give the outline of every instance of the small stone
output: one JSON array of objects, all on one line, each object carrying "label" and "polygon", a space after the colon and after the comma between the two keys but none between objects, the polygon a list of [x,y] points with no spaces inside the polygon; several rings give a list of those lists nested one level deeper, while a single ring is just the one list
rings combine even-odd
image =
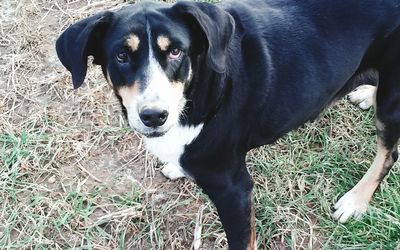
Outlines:
[{"label": "small stone", "polygon": [[52,176],[48,179],[48,183],[52,184],[56,182],[56,178],[54,175]]}]

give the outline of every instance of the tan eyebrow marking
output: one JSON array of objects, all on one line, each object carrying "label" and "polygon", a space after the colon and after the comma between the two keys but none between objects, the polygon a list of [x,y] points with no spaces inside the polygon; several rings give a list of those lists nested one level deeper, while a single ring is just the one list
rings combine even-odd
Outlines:
[{"label": "tan eyebrow marking", "polygon": [[167,37],[162,35],[157,38],[157,43],[159,47],[162,51],[166,51],[170,45],[171,43],[170,39]]},{"label": "tan eyebrow marking", "polygon": [[140,42],[140,40],[137,35],[133,34],[129,36],[126,40],[126,44],[131,48],[132,52],[134,52],[138,50]]}]

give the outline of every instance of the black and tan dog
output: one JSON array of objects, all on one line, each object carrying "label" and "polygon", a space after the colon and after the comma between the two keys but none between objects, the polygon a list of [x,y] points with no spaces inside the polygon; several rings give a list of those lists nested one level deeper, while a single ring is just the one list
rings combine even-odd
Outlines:
[{"label": "black and tan dog", "polygon": [[359,183],[337,202],[333,217],[344,223],[352,216],[359,217],[365,212],[373,193],[398,157],[397,142],[400,136],[400,0],[243,0],[224,2],[216,5],[196,2],[182,2],[172,5],[160,3],[143,3],[126,7],[118,11],[105,11],[70,26],[57,41],[57,53],[62,63],[72,74],[73,85],[77,89],[83,82],[86,74],[88,56],[93,56],[95,64],[101,65],[103,72],[123,104],[130,126],[145,136],[148,149],[166,163],[163,173],[172,179],[190,175],[215,204],[226,232],[230,249],[256,249],[256,239],[251,195],[253,183],[245,164],[245,156],[250,149],[273,142],[289,131],[316,117],[325,107],[357,86],[356,79],[366,71],[372,69],[380,73],[375,101],[377,138],[377,155],[369,170]]}]

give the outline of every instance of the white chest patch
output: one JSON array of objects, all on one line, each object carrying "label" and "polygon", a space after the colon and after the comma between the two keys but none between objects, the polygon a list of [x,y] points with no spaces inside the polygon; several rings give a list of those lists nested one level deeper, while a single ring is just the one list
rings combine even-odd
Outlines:
[{"label": "white chest patch", "polygon": [[170,129],[164,136],[155,138],[145,138],[146,147],[150,152],[158,157],[162,162],[167,163],[173,164],[176,166],[180,166],[179,160],[181,156],[184,152],[185,145],[189,144],[198,136],[204,124],[200,124],[196,126],[177,126]]}]

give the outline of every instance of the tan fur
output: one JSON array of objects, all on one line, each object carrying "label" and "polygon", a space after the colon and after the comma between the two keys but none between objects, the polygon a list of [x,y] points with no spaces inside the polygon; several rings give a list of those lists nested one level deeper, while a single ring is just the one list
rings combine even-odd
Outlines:
[{"label": "tan fur", "polygon": [[122,99],[124,105],[126,106],[129,102],[129,100],[136,98],[139,94],[139,86],[138,82],[136,82],[131,86],[126,86],[122,87],[117,90],[118,94]]},{"label": "tan fur", "polygon": [[[391,158],[391,149],[387,149],[384,145],[381,138],[379,136],[379,131],[384,131],[384,124],[376,118],[375,125],[378,132],[377,141],[377,151],[376,156],[372,164],[361,180],[351,190],[362,203],[368,204],[370,201],[376,189],[379,185],[381,180],[380,179],[381,174],[384,170],[385,167],[389,162]],[[374,96],[374,107],[375,105],[375,99],[376,99]],[[376,96],[376,90],[374,94]]]},{"label": "tan fur", "polygon": [[385,148],[380,138],[378,138],[377,149],[377,153],[375,158],[371,166],[363,177],[352,190],[352,191],[358,198],[361,202],[368,203],[371,199],[374,193],[380,182],[380,178],[381,174],[385,171],[386,166],[392,164],[391,155],[391,150]]},{"label": "tan fur", "polygon": [[171,43],[170,39],[164,36],[159,36],[157,39],[157,43],[159,47],[162,51],[166,51],[169,47]]},{"label": "tan fur", "polygon": [[130,48],[132,51],[133,52],[137,51],[139,47],[140,41],[139,37],[137,35],[133,34],[131,35],[127,38],[126,43]]},{"label": "tan fur", "polygon": [[251,201],[251,213],[250,217],[251,231],[249,242],[247,246],[246,250],[257,250],[256,230],[255,225],[255,214],[253,201]]},{"label": "tan fur", "polygon": [[394,164],[394,160],[391,154],[396,151],[397,145],[393,146],[396,148],[387,148],[384,143],[382,137],[385,127],[383,123],[376,119],[377,139],[377,151],[375,159],[366,173],[358,183],[349,191],[339,199],[335,206],[336,211],[334,212],[333,217],[342,223],[346,222],[351,217],[358,219],[367,211],[369,203],[375,191],[382,180]]}]

